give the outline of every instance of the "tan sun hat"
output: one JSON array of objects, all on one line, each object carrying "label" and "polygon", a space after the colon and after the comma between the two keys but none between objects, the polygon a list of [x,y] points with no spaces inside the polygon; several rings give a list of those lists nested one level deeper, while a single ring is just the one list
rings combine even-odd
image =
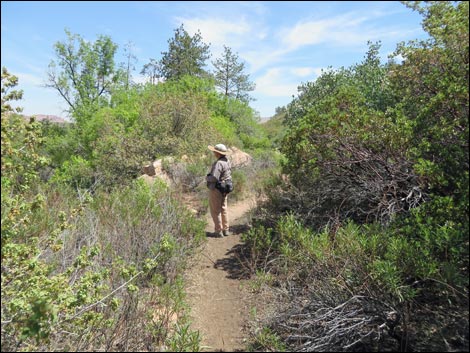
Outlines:
[{"label": "tan sun hat", "polygon": [[218,144],[214,146],[210,145],[209,144],[208,149],[214,152],[216,152],[222,155],[226,155],[230,153],[226,146],[223,144]]}]

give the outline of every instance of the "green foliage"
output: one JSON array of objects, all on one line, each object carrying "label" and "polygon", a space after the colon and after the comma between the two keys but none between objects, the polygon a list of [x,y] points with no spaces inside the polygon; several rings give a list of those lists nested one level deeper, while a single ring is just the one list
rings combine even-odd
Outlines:
[{"label": "green foliage", "polygon": [[333,96],[338,88],[347,83],[348,73],[344,68],[339,70],[335,71],[330,68],[326,70],[322,70],[322,74],[313,82],[308,82],[298,87],[299,95],[287,108],[286,125],[288,126],[292,126],[296,124],[297,120],[309,112],[310,108],[314,106],[316,102],[322,101],[326,99],[330,96]]},{"label": "green foliage", "polygon": [[51,166],[56,167],[60,166],[71,157],[78,148],[78,144],[77,137],[73,131],[73,123],[58,124],[45,120],[41,122],[41,127],[44,140],[42,153],[50,158],[51,162]]},{"label": "green foliage", "polygon": [[275,352],[283,352],[287,350],[285,343],[283,343],[280,337],[274,332],[268,328],[263,328],[256,336],[250,344],[249,351],[259,351],[259,350]]},{"label": "green foliage", "polygon": [[[468,35],[468,24],[461,22],[468,18],[468,7],[463,3],[453,6],[447,3],[427,6],[421,10],[426,16],[426,28],[434,38],[427,43],[415,43],[411,46],[400,45],[396,53],[406,58],[403,64],[389,63],[381,66],[378,56],[378,45],[371,45],[364,62],[349,69],[325,72],[317,81],[303,85],[300,89],[300,95],[290,104],[286,122],[290,128],[282,143],[282,150],[288,158],[285,170],[290,173],[294,184],[309,199],[322,200],[314,204],[305,199],[300,201],[304,209],[315,210],[317,220],[327,213],[339,214],[340,218],[349,217],[361,222],[379,219],[383,222],[389,222],[395,214],[404,213],[436,194],[467,198],[468,187],[468,113],[459,107],[468,107],[468,46],[457,45],[456,41]],[[451,28],[461,30],[458,34],[438,30],[443,22]]]},{"label": "green foliage", "polygon": [[254,90],[255,86],[252,82],[249,81],[249,75],[243,73],[244,69],[244,64],[238,62],[239,59],[237,54],[233,54],[230,48],[224,45],[224,52],[221,58],[218,58],[213,64],[215,68],[214,76],[216,88],[219,88],[225,97],[231,97],[245,102],[249,102],[250,98],[247,92]]},{"label": "green foliage", "polygon": [[182,326],[176,324],[175,333],[169,340],[168,346],[172,352],[199,352],[199,350],[201,339],[199,331],[191,331],[189,323]]},{"label": "green foliage", "polygon": [[81,188],[90,188],[93,184],[94,180],[94,176],[93,169],[90,162],[86,160],[79,156],[73,156],[64,162],[63,163],[60,168],[56,169],[55,172],[50,181],[53,183],[66,184],[77,186]]},{"label": "green foliage", "polygon": [[261,289],[265,286],[274,284],[273,283],[275,278],[272,274],[268,272],[264,272],[263,270],[256,270],[255,276],[249,281],[250,290],[255,293],[261,292]]},{"label": "green foliage", "polygon": [[2,147],[1,151],[2,165],[2,184],[16,192],[29,190],[38,178],[38,173],[40,169],[48,163],[47,159],[39,154],[40,146],[43,142],[43,138],[40,132],[40,124],[33,119],[27,122],[20,116],[12,115],[8,115],[4,113],[1,120]]},{"label": "green foliage", "polygon": [[302,257],[303,253],[299,250],[303,249],[311,243],[312,236],[311,232],[300,223],[295,218],[291,213],[278,220],[276,227],[276,233],[279,238],[279,246],[280,254],[283,258],[282,260],[286,268],[290,268],[294,267],[296,263],[304,263],[304,259]]},{"label": "green foliage", "polygon": [[[205,237],[203,221],[196,221],[191,214],[172,198],[166,189],[157,185],[152,190],[143,183],[138,183],[131,188],[124,188],[113,194],[97,192],[93,198],[79,187],[84,185],[81,178],[91,171],[90,161],[78,155],[66,160],[50,184],[41,184],[38,175],[47,159],[41,156],[41,125],[32,120],[28,122],[17,116],[2,113],[2,284],[2,350],[42,350],[88,350],[92,347],[112,346],[123,337],[139,337],[133,330],[144,326],[143,321],[152,314],[143,315],[136,301],[139,291],[157,276],[169,284],[175,283],[184,266],[182,260]],[[169,309],[179,313],[183,308],[181,284],[169,288],[167,297],[175,299],[168,303]],[[155,349],[171,338],[167,328],[148,338],[144,345]],[[181,346],[189,343],[192,348],[199,343],[189,334],[174,340]],[[56,137],[65,131],[44,126],[42,130]],[[66,186],[75,182],[80,185],[74,193]],[[148,304],[148,312],[154,307]]]},{"label": "green foliage", "polygon": [[[158,258],[158,266],[163,266],[158,273],[164,273],[163,269],[171,271],[167,262],[173,262],[188,250],[185,246],[192,246],[192,242],[199,242],[203,233],[203,222],[195,220],[191,214],[176,201],[172,200],[166,186],[155,182],[151,188],[143,180],[137,180],[134,185],[114,191],[110,194],[103,194],[102,198],[97,199],[93,206],[96,211],[103,220],[119,217],[121,219],[115,219],[114,224],[109,224],[109,233],[104,232],[103,236],[111,236],[115,230],[119,229],[122,235],[113,242],[108,255],[112,257],[116,255],[132,263],[143,264],[146,258]],[[188,220],[182,222],[183,217]],[[104,243],[110,240],[105,238]],[[154,228],[160,225],[159,229]]]},{"label": "green foliage", "polygon": [[[148,161],[167,155],[179,156],[201,154],[207,147],[207,141],[213,140],[212,136],[216,136],[216,130],[210,124],[206,96],[211,94],[212,87],[210,81],[185,76],[179,81],[171,81],[154,86],[138,87],[116,91],[112,99],[110,107],[101,108],[69,132],[68,138],[70,143],[67,150],[72,151],[68,158],[82,158],[93,171],[90,175],[86,169],[87,179],[82,178],[83,183],[77,184],[82,187],[88,187],[97,181],[102,185],[109,186],[127,183],[138,175],[142,166]],[[74,171],[67,165],[61,167],[61,177],[70,180],[77,179],[75,175],[65,176],[66,172]]]},{"label": "green foliage", "polygon": [[[38,172],[35,166],[42,164],[45,160],[36,153],[40,142],[38,124],[32,121],[28,124],[19,118],[7,119],[2,112],[2,287],[2,346],[6,349],[33,349],[38,345],[48,341],[51,334],[69,312],[79,308],[82,303],[74,302],[75,292],[84,282],[69,285],[66,273],[54,271],[54,267],[44,258],[44,254],[61,250],[60,236],[69,226],[66,215],[63,211],[55,214],[56,220],[45,230],[37,227],[36,217],[45,210],[44,195],[37,191]],[[94,301],[92,295],[99,295],[99,286],[90,296],[88,303]]]},{"label": "green foliage", "polygon": [[[468,2],[459,2],[455,5],[449,1],[415,6],[424,17],[423,26],[432,38],[426,42],[418,42],[400,45],[396,52],[406,59],[402,65],[392,71],[391,81],[409,119],[413,121],[413,145],[411,151],[416,160],[420,171],[425,173],[424,177],[429,179],[429,186],[433,193],[441,195],[452,195],[459,198],[469,194],[464,190],[468,184],[468,165],[469,161],[468,146],[468,106],[469,102],[468,87],[468,30]],[[433,168],[421,168],[427,164]]]},{"label": "green foliage", "polygon": [[142,92],[138,87],[131,87],[127,89],[118,89],[114,90],[111,97],[111,101],[110,106],[115,117],[127,130],[133,127],[135,123],[138,119],[141,105],[140,101]]},{"label": "green foliage", "polygon": [[[107,103],[107,99],[106,95],[110,93],[114,84],[120,80],[121,72],[115,69],[114,58],[117,47],[112,41],[110,37],[102,35],[93,43],[86,41],[77,34],[73,34],[66,29],[67,41],[63,42],[56,42],[55,47],[58,62],[51,61],[49,68],[48,86],[56,90],[67,103],[77,122],[80,124],[83,118],[87,117],[100,106]],[[57,66],[61,68],[61,71],[57,72]]]},{"label": "green foliage", "polygon": [[[187,58],[187,68],[174,75],[173,79],[162,83],[119,88],[120,72],[114,69],[113,57],[116,48],[108,37],[99,39],[94,45],[84,43],[80,36],[68,33],[68,43],[57,43],[57,52],[66,68],[74,68],[74,72],[81,72],[80,77],[84,82],[78,88],[67,82],[72,74],[65,69],[60,75],[65,78],[57,82],[55,74],[51,73],[51,82],[68,86],[60,89],[66,94],[72,95],[78,100],[73,109],[76,122],[65,134],[57,136],[54,132],[48,136],[46,150],[53,159],[53,165],[60,168],[60,174],[55,179],[72,182],[78,187],[88,188],[95,184],[110,187],[119,184],[125,184],[140,173],[140,169],[146,162],[168,155],[176,156],[201,154],[206,149],[208,141],[223,140],[232,145],[242,145],[256,147],[267,146],[268,142],[259,129],[253,115],[253,111],[247,104],[234,100],[227,103],[216,93],[212,79],[204,73],[196,74],[188,67],[193,60],[198,67],[208,48],[200,43],[198,36],[190,38],[181,26],[176,32],[174,41],[169,43],[171,50],[167,53],[170,67],[171,54]],[[98,57],[103,57],[102,70],[108,74],[98,83],[103,85],[102,98],[85,90],[91,85],[95,72],[86,69]],[[74,167],[79,159],[87,167],[82,173]],[[106,56],[96,54],[106,50]],[[215,106],[224,107],[220,111]]]},{"label": "green foliage", "polygon": [[216,116],[222,116],[229,120],[236,128],[236,133],[242,142],[244,148],[248,149],[253,148],[263,148],[269,146],[269,142],[264,133],[264,132],[258,123],[259,119],[255,114],[252,108],[245,102],[235,99],[223,97],[211,96],[209,102],[209,109],[214,112]]},{"label": "green foliage", "polygon": [[182,24],[179,28],[175,29],[174,38],[168,40],[169,47],[167,52],[162,52],[162,58],[160,61],[160,66],[161,76],[167,80],[177,80],[186,75],[198,77],[206,77],[208,75],[204,68],[206,60],[210,58],[209,47],[210,46],[202,42],[202,37],[199,31],[194,36],[190,36]]},{"label": "green foliage", "polygon": [[[205,235],[203,222],[194,220],[191,214],[176,202],[163,187],[157,185],[152,189],[140,181],[134,186],[111,194],[97,193],[89,206],[83,204],[67,214],[58,212],[56,208],[69,204],[72,200],[58,190],[49,192],[29,203],[19,204],[20,198],[11,199],[2,191],[2,307],[2,346],[33,350],[46,347],[69,349],[74,345],[74,336],[81,342],[75,342],[76,347],[97,346],[103,343],[100,338],[89,331],[114,332],[120,320],[113,321],[114,316],[125,315],[128,325],[125,330],[131,331],[136,322],[143,321],[146,316],[133,309],[131,304],[137,294],[154,278],[162,277],[170,286],[184,267],[182,261]],[[182,298],[175,295],[181,292],[181,284],[177,287],[168,288],[168,310],[179,313],[183,308]],[[152,337],[154,345],[170,339],[169,331],[165,330]],[[64,330],[75,334],[66,338],[61,335]],[[110,333],[107,345],[115,338]],[[178,344],[186,344],[182,337]],[[109,309],[103,304],[110,303]],[[164,291],[155,288],[160,294]]]},{"label": "green foliage", "polygon": [[[302,316],[312,312],[316,314],[356,296],[375,297],[388,309],[393,308],[398,314],[395,332],[410,341],[408,349],[467,349],[468,336],[460,336],[459,326],[465,333],[468,328],[468,201],[469,190],[468,169],[468,2],[447,2],[413,2],[408,4],[424,16],[423,26],[430,36],[429,40],[400,44],[394,54],[404,58],[403,62],[380,64],[377,45],[371,45],[363,63],[350,68],[324,72],[316,81],[302,84],[299,96],[288,106],[285,122],[287,129],[280,148],[285,155],[284,171],[289,175],[271,180],[271,202],[262,225],[248,233],[251,253],[264,261],[252,261],[264,269],[270,263],[269,273],[278,273],[277,286],[288,288],[286,315],[277,313],[271,324],[277,334],[289,339],[310,323],[298,323]],[[269,251],[262,246],[267,235],[270,240]],[[380,350],[390,348],[377,340]],[[439,337],[427,332],[441,332]],[[294,306],[302,302],[301,309]],[[315,340],[311,333],[308,340]],[[307,349],[302,340],[302,349]]]},{"label": "green foliage", "polygon": [[[175,94],[181,92],[190,92],[202,94],[207,95],[208,99],[216,94],[214,87],[213,79],[210,77],[197,77],[186,74],[181,76],[178,80],[172,80],[168,81],[163,84],[161,83],[157,85],[156,90],[160,92],[172,93]],[[152,86],[147,85],[146,87],[152,92]]]},{"label": "green foliage", "polygon": [[235,200],[235,201],[244,199],[250,192],[250,191],[247,178],[245,171],[239,169],[236,169],[232,170],[232,178],[234,186],[237,189],[229,195],[232,196],[228,199],[230,200]]},{"label": "green foliage", "polygon": [[236,132],[237,128],[235,124],[225,117],[218,115],[212,115],[209,119],[210,125],[217,131],[218,135],[214,140],[221,141],[225,141],[228,146],[238,146],[242,145],[242,143]]},{"label": "green foliage", "polygon": [[8,72],[7,68],[2,67],[1,81],[1,111],[2,115],[8,112],[15,112],[20,113],[23,109],[18,107],[16,108],[11,107],[9,102],[15,100],[21,100],[23,95],[23,90],[10,90],[18,84],[18,77],[13,75]]},{"label": "green foliage", "polygon": [[[337,72],[328,72],[315,82],[304,85],[300,96],[290,104],[286,122],[289,128],[281,144],[281,150],[287,158],[283,171],[290,174],[292,184],[298,189],[295,208],[296,212],[304,212],[308,209],[309,219],[315,226],[323,227],[333,217],[345,218],[349,217],[361,222],[379,220],[386,223],[392,218],[394,213],[404,212],[409,206],[406,198],[412,190],[419,189],[419,178],[410,170],[411,164],[406,155],[406,149],[409,144],[411,129],[399,110],[385,109],[382,97],[387,95],[389,85],[382,83],[387,80],[385,68],[378,66],[376,58],[376,47],[372,46],[364,63],[347,70],[342,69]],[[371,92],[360,87],[373,85]],[[402,187],[398,190],[388,192],[398,184]],[[422,201],[413,199],[416,203]]]},{"label": "green foliage", "polygon": [[[396,233],[409,240],[419,253],[419,257],[425,262],[415,268],[420,278],[430,278],[447,283],[453,286],[463,287],[468,285],[468,278],[465,267],[469,260],[468,241],[468,224],[462,216],[462,209],[466,206],[457,204],[451,197],[435,197],[432,201],[412,211],[410,216],[405,219],[397,220]],[[454,269],[453,273],[448,272],[449,267]]]},{"label": "green foliage", "polygon": [[271,141],[271,146],[276,149],[280,147],[280,142],[283,138],[286,132],[285,121],[287,113],[286,109],[281,109],[276,112],[276,114],[267,121],[260,125],[263,130],[264,130],[268,140]]},{"label": "green foliage", "polygon": [[[155,86],[150,86],[143,99],[140,117],[131,136],[133,141],[151,146],[152,150],[144,155],[149,156],[180,155],[185,154],[189,155],[200,153],[207,148],[207,141],[210,141],[214,133],[213,129],[208,123],[209,112],[207,108],[207,95],[198,88],[186,88],[185,84],[169,82]],[[197,78],[185,83],[193,82],[197,84]]]},{"label": "green foliage", "polygon": [[384,112],[390,107],[395,104],[395,97],[389,83],[387,75],[391,64],[382,65],[380,61],[379,51],[380,49],[380,42],[376,43],[368,42],[369,49],[363,62],[357,65],[353,66],[355,87],[363,94],[367,106],[377,111]]}]

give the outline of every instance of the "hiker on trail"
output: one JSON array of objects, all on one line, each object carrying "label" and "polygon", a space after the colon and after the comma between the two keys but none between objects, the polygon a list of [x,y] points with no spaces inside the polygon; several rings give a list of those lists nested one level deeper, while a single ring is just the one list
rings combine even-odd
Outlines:
[{"label": "hiker on trail", "polygon": [[219,190],[220,188],[220,183],[224,183],[226,181],[231,180],[231,165],[226,156],[230,153],[224,144],[218,144],[214,146],[209,145],[207,149],[212,150],[216,160],[212,165],[210,173],[206,175],[207,186],[209,190],[209,203],[210,211],[214,224],[215,236],[221,237],[229,235],[229,225],[227,205],[227,193]]}]

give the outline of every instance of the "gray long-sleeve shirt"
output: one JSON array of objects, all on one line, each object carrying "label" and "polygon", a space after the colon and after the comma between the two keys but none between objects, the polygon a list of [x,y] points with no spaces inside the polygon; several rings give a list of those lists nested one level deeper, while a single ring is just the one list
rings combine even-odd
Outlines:
[{"label": "gray long-sleeve shirt", "polygon": [[216,186],[217,181],[222,181],[226,180],[231,179],[231,162],[226,158],[228,157],[224,156],[219,158],[216,162],[213,163],[211,170],[209,174],[206,178],[207,183],[207,187],[212,190],[215,189],[215,184]]}]

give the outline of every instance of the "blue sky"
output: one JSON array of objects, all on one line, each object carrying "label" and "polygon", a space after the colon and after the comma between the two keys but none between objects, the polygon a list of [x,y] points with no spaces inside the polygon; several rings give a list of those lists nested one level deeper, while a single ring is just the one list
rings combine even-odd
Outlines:
[{"label": "blue sky", "polygon": [[16,104],[23,107],[25,115],[50,114],[65,117],[66,104],[56,91],[45,87],[49,62],[56,59],[54,43],[66,40],[65,28],[89,41],[95,41],[99,35],[108,35],[119,46],[115,62],[124,62],[124,45],[132,43],[132,52],[137,58],[133,78],[135,82],[145,82],[140,73],[142,67],[152,59],[160,60],[161,52],[168,51],[168,40],[174,37],[175,29],[182,25],[192,36],[199,30],[205,43],[210,45],[211,57],[206,68],[212,70],[211,62],[219,58],[225,45],[231,48],[245,65],[245,71],[257,87],[251,94],[256,100],[250,104],[263,117],[273,116],[276,107],[287,105],[297,93],[297,88],[301,83],[316,80],[322,69],[348,67],[362,61],[367,50],[367,41],[381,41],[381,56],[385,62],[387,56],[393,52],[399,42],[426,38],[420,15],[396,1],[220,1],[216,2],[178,1],[1,1],[1,64],[20,79],[18,88],[24,91],[23,99]]}]

